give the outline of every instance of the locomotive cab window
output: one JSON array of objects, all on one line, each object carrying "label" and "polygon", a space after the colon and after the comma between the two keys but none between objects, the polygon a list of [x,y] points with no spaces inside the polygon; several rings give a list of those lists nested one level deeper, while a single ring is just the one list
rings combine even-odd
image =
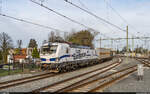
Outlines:
[{"label": "locomotive cab window", "polygon": [[48,46],[43,46],[42,51],[42,53],[47,54],[51,54],[56,53],[57,47],[57,45],[51,45],[50,47]]},{"label": "locomotive cab window", "polygon": [[42,48],[42,52],[40,53],[47,54],[49,51],[50,47],[46,46],[43,46]]},{"label": "locomotive cab window", "polygon": [[50,54],[56,53],[57,49],[57,45],[52,45],[50,48]]}]

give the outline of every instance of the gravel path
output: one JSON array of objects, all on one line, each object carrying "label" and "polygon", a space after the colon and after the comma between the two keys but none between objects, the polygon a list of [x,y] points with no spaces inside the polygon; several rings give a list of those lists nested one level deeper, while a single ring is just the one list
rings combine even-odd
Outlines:
[{"label": "gravel path", "polygon": [[62,74],[52,77],[36,81],[29,83],[24,84],[22,85],[18,85],[18,86],[5,89],[4,89],[0,91],[9,92],[31,92],[31,91],[36,89],[42,87],[52,84],[58,81],[60,81],[64,79],[70,78],[70,77],[78,75],[84,73],[91,71],[98,68],[103,67],[112,63],[116,61],[118,59],[114,58],[113,60],[102,64],[100,64],[93,66],[85,68],[78,70],[68,73]]},{"label": "gravel path", "polygon": [[[114,84],[108,88],[103,91],[106,92],[150,92],[150,69],[146,67],[144,69],[144,74],[143,81],[138,81],[137,78],[137,72],[135,72],[129,76],[130,77],[124,79],[120,81],[115,84]],[[127,64],[129,64],[129,65],[141,63],[136,60],[130,59],[132,62]]]}]

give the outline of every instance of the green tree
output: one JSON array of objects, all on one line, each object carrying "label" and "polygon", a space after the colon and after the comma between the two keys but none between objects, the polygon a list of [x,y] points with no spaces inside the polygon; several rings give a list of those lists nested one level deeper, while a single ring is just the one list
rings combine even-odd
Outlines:
[{"label": "green tree", "polygon": [[[126,46],[122,48],[124,49],[121,50],[121,53],[127,52],[127,47]],[[132,52],[130,48],[128,48],[128,52]]]},{"label": "green tree", "polygon": [[11,38],[7,33],[3,32],[1,33],[0,34],[0,48],[2,52],[2,59],[5,64],[7,63],[7,55],[10,53],[8,51],[13,47],[12,44],[12,39]]},{"label": "green tree", "polygon": [[81,30],[81,31],[74,33],[72,33],[72,34],[68,36],[68,41],[74,44],[86,46],[92,47],[93,48],[94,47],[93,43],[92,43],[94,39],[94,35],[88,30]]},{"label": "green tree", "polygon": [[35,58],[39,58],[40,57],[39,53],[37,49],[37,47],[35,47],[32,52],[32,57]]},{"label": "green tree", "polygon": [[1,62],[3,58],[2,57],[2,51],[0,51],[0,63],[3,63]]},{"label": "green tree", "polygon": [[134,52],[139,53],[148,53],[148,49],[144,49],[143,47],[139,47],[135,48]]},{"label": "green tree", "polygon": [[14,53],[18,55],[20,52],[20,51],[17,47],[14,51]]}]

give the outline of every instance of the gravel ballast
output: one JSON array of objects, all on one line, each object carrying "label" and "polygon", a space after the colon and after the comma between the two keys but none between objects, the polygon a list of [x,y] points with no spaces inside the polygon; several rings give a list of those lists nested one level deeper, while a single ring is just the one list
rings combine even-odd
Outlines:
[{"label": "gravel ballast", "polygon": [[23,74],[10,75],[1,77],[0,78],[0,83],[3,82],[12,80],[19,79],[32,76],[39,75],[47,72],[37,72],[39,73],[35,72],[37,73],[32,73],[28,74],[30,73],[26,74],[21,73]]}]

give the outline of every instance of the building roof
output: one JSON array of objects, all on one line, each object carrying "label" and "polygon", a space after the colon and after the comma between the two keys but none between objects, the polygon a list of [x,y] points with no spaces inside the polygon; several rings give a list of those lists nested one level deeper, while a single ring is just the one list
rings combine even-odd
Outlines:
[{"label": "building roof", "polygon": [[26,55],[14,55],[14,60],[25,59],[26,57]]}]

